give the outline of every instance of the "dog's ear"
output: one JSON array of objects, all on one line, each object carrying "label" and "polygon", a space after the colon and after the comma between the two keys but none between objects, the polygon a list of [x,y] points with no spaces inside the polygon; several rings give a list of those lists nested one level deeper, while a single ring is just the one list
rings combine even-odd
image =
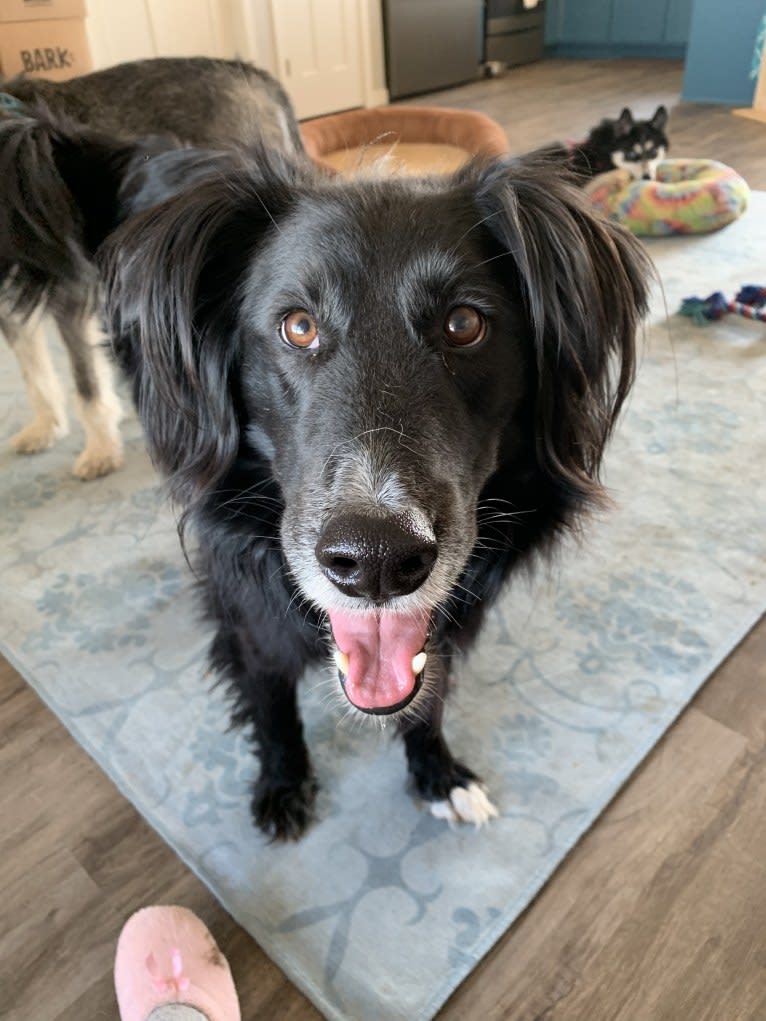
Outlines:
[{"label": "dog's ear", "polygon": [[544,475],[569,495],[575,507],[599,502],[604,495],[598,481],[602,452],[634,377],[636,332],[647,305],[650,261],[637,241],[626,230],[593,212],[585,195],[550,162],[529,158],[485,169],[479,179],[478,202],[484,222],[510,260],[504,270],[509,288],[520,288],[533,340],[535,437],[537,462]]},{"label": "dog's ear", "polygon": [[616,122],[616,132],[618,136],[626,135],[631,131],[634,126],[633,114],[629,108],[624,108]]},{"label": "dog's ear", "polygon": [[[183,187],[180,193],[129,218],[111,238],[101,254],[107,315],[116,357],[133,381],[134,395],[153,461],[168,479],[172,496],[186,506],[213,488],[233,464],[239,448],[240,432],[237,374],[240,352],[238,315],[243,281],[253,251],[292,199],[286,182],[255,180],[230,155],[214,161],[215,172],[189,183],[204,157],[187,150],[189,175],[183,174],[184,154],[163,159],[163,166],[146,171],[145,186],[154,198],[161,198],[163,188]],[[140,188],[133,198],[134,209],[148,204],[147,191]]]},{"label": "dog's ear", "polygon": [[659,132],[664,132],[668,119],[668,114],[665,105],[659,105],[650,122],[650,126],[655,130]]},{"label": "dog's ear", "polygon": [[56,126],[51,135],[53,160],[62,180],[73,200],[81,225],[81,239],[87,257],[92,258],[107,236],[116,228],[123,218],[122,188],[135,162],[140,165],[158,145],[164,150],[175,146],[174,140],[167,138],[133,142],[125,142],[97,132],[65,125]]}]

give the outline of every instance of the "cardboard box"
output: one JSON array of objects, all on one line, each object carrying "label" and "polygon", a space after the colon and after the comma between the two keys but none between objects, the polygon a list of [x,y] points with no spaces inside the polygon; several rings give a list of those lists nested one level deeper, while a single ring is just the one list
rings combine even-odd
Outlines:
[{"label": "cardboard box", "polygon": [[4,23],[0,25],[0,68],[4,76],[9,78],[21,73],[30,78],[44,78],[59,81],[74,77],[92,70],[91,54],[84,19],[65,19],[61,20]]},{"label": "cardboard box", "polygon": [[85,0],[0,0],[0,22],[24,22],[40,20],[55,20],[73,18],[83,19],[87,14]]}]

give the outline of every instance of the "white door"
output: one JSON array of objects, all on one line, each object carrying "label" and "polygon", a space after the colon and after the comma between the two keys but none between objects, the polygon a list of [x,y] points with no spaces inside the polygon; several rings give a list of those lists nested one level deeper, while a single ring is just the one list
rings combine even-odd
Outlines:
[{"label": "white door", "polygon": [[224,56],[217,14],[217,4],[209,0],[146,0],[157,52],[161,56]]},{"label": "white door", "polygon": [[279,78],[289,94],[299,118],[307,118],[364,105],[365,98],[362,75],[360,18],[358,0],[271,0]]},{"label": "white door", "polygon": [[216,57],[234,56],[234,49],[224,43],[225,15],[221,0],[92,0],[88,0],[88,29],[96,68],[106,67],[119,62],[163,56],[187,56],[202,55]]}]

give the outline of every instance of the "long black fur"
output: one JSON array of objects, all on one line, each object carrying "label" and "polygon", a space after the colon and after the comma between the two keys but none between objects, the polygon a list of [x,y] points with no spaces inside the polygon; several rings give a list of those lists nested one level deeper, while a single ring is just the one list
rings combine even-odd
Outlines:
[{"label": "long black fur", "polygon": [[[251,801],[254,820],[271,838],[297,838],[312,818],[317,787],[297,707],[296,688],[307,666],[327,657],[331,642],[326,613],[351,608],[369,613],[418,612],[429,616],[427,680],[408,708],[395,714],[415,790],[426,801],[439,802],[476,783],[474,772],[453,757],[440,731],[454,657],[475,641],[487,610],[510,577],[605,499],[598,477],[603,451],[633,379],[636,329],[646,306],[648,261],[632,236],[591,212],[586,199],[548,160],[538,157],[470,166],[448,179],[343,181],[256,145],[244,154],[178,149],[148,157],[144,149],[50,124],[36,143],[67,179],[71,214],[92,246],[120,220],[99,255],[114,352],[131,381],[151,455],[184,515],[208,616],[215,626],[210,663],[231,691],[234,722],[250,729],[261,764]],[[403,514],[418,515],[439,554],[421,585],[375,597],[339,587],[317,558],[327,528],[365,519],[374,538]],[[451,308],[477,308],[487,326],[483,341],[463,350],[449,344],[444,324]],[[285,314],[305,308],[320,324],[317,350],[292,350],[281,336]],[[88,181],[91,194],[79,194],[75,181]]]},{"label": "long black fur", "polygon": [[[338,509],[325,494],[346,498],[337,447],[375,432],[386,466],[393,467],[433,523],[440,550],[461,549],[459,568],[433,608],[428,650],[436,675],[399,722],[416,791],[431,802],[475,781],[472,771],[453,758],[439,730],[453,657],[477,638],[486,611],[511,575],[605,499],[598,475],[604,448],[634,377],[636,329],[646,306],[648,261],[630,234],[593,214],[583,196],[546,160],[534,158],[470,166],[447,181],[345,181],[324,177],[258,149],[245,158],[181,151],[138,165],[123,187],[126,222],[110,239],[103,260],[109,319],[118,358],[130,377],[151,453],[194,534],[206,609],[216,628],[210,660],[234,696],[234,721],[252,728],[262,768],[251,802],[256,824],[276,839],[299,837],[311,818],[316,788],[296,704],[296,686],[307,665],[328,655],[327,607],[306,589],[314,540]],[[488,337],[475,350],[455,351],[445,344],[440,323],[454,302],[480,306],[489,322]],[[309,307],[323,327],[319,354],[288,350],[278,333],[286,310]],[[453,508],[457,499],[466,499],[462,519]]]},{"label": "long black fur", "polygon": [[[92,257],[105,236],[119,224],[118,193],[129,162],[137,157],[136,143],[122,143],[102,134],[52,117],[45,107],[39,106],[22,115],[0,116],[0,301],[4,310],[25,318],[40,307],[55,313],[81,303],[86,311],[92,309],[95,296],[96,277]],[[83,165],[82,152],[86,147],[88,156],[87,169]],[[175,143],[169,138],[163,148],[171,147]]]},{"label": "long black fur", "polygon": [[[127,157],[140,148],[170,148],[181,144],[233,150],[268,137],[275,148],[288,149],[298,158],[304,149],[288,98],[275,78],[247,63],[203,58],[164,58],[126,63],[63,82],[21,78],[0,82],[1,91],[19,101],[19,112],[0,111],[0,291],[12,310],[27,314],[42,302],[56,307],[56,299],[74,291],[90,300],[93,276],[90,258],[106,232],[116,225],[116,198]],[[87,143],[89,159],[87,171],[72,148]]]},{"label": "long black fur", "polygon": [[[35,388],[36,378],[45,374],[38,349],[27,344],[40,314],[52,315],[70,357],[89,444],[74,469],[79,476],[87,479],[112,470],[121,462],[118,401],[112,391],[108,371],[92,343],[93,317],[98,308],[97,281],[91,257],[107,232],[118,223],[117,195],[128,161],[136,156],[188,144],[220,149],[235,149],[259,139],[299,160],[305,158],[297,122],[285,91],[270,75],[246,63],[202,58],[166,58],[128,63],[60,83],[20,78],[0,83],[3,92],[17,100],[16,110],[0,109],[0,330],[28,361],[24,370],[36,416],[50,425],[63,412],[50,389]],[[25,453],[48,445],[42,437],[37,445],[24,442],[16,448]],[[80,155],[84,145],[90,159],[86,167]]]}]

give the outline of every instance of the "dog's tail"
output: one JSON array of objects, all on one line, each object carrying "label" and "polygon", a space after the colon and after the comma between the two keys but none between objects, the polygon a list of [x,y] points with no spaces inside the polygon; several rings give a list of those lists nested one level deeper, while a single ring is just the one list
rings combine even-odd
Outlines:
[{"label": "dog's tail", "polygon": [[50,308],[60,301],[87,303],[94,293],[95,279],[91,256],[118,219],[117,199],[121,175],[136,147],[97,135],[79,126],[55,121],[44,108],[0,115],[0,309],[25,319],[35,308]]},{"label": "dog's tail", "polygon": [[79,289],[90,272],[85,254],[81,216],[76,204],[59,171],[54,154],[56,131],[51,122],[20,114],[0,116],[0,298],[4,310],[25,317],[36,307],[47,304],[52,296],[68,286]]}]

